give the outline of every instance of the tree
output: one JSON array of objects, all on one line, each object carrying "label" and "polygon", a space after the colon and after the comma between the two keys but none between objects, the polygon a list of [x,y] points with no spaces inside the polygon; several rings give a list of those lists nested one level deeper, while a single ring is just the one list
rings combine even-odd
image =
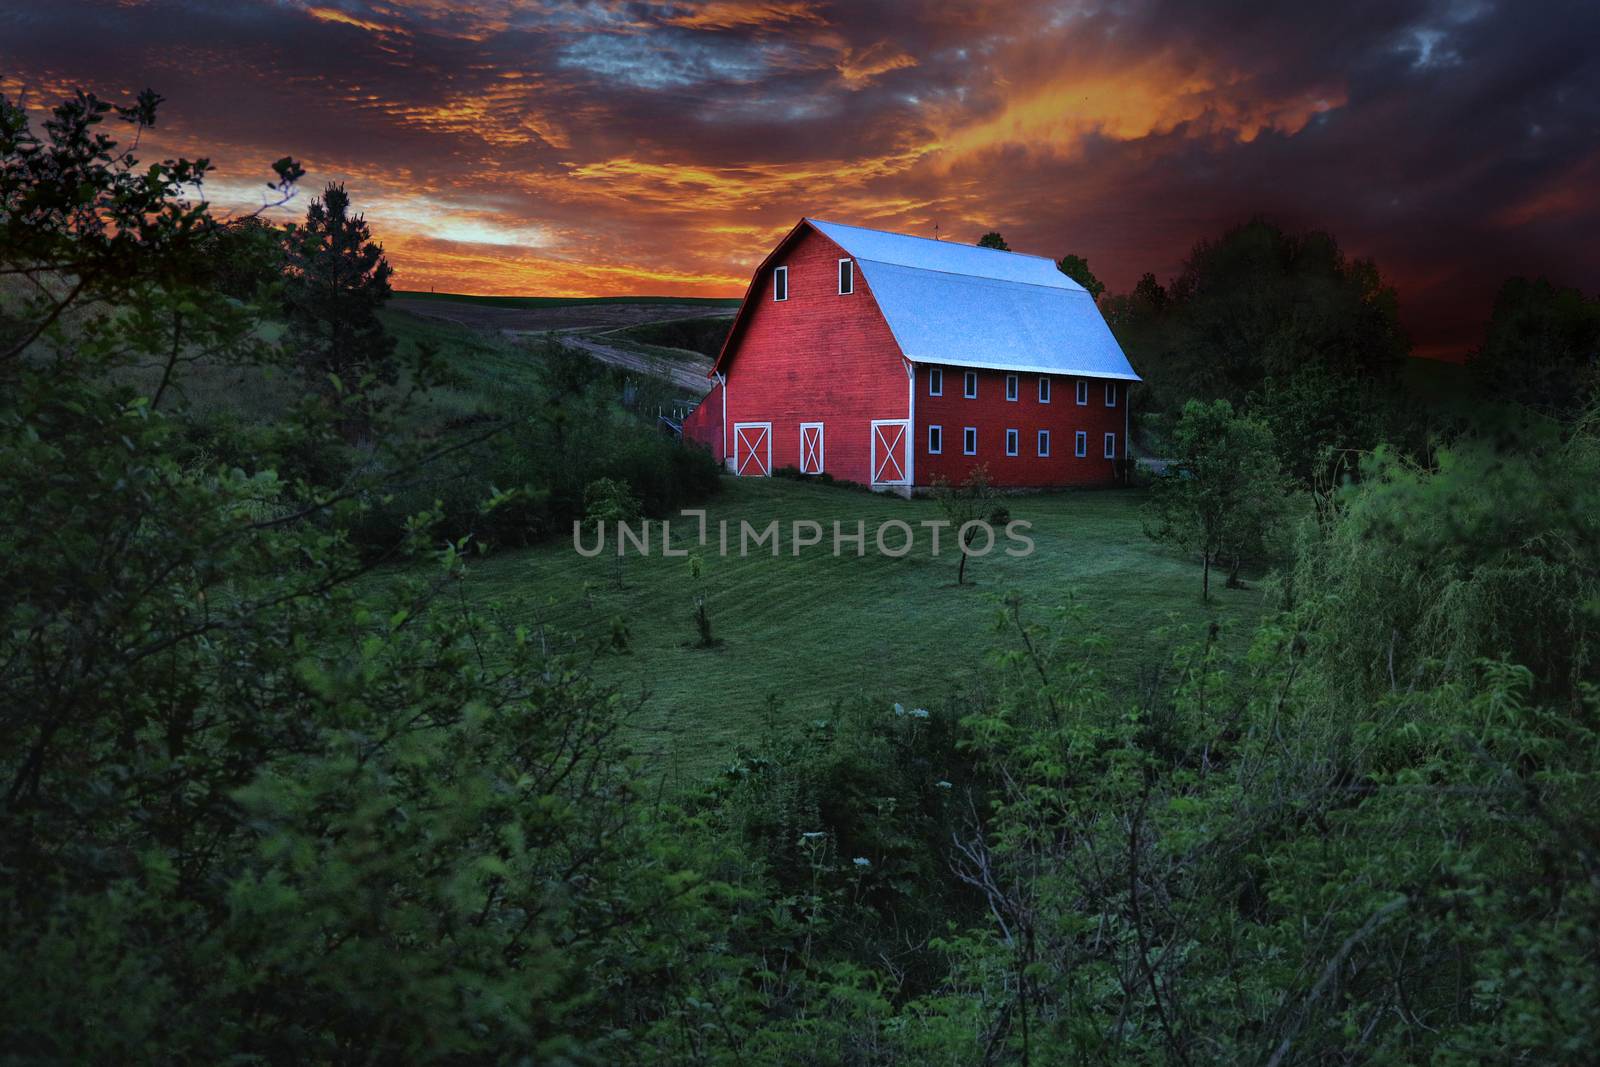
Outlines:
[{"label": "tree", "polygon": [[986,522],[992,527],[1004,527],[1009,521],[1009,510],[997,500],[996,493],[989,481],[986,464],[979,464],[971,469],[962,482],[956,485],[937,475],[932,482],[933,495],[952,531],[957,536],[960,555],[958,570],[958,585],[962,584],[971,546],[978,533],[978,523]]},{"label": "tree", "polygon": [[[225,361],[250,382],[264,379],[279,358],[262,313],[201,283],[209,209],[191,193],[204,164],[170,160],[142,166],[98,128],[113,109],[82,93],[33,136],[25,112],[0,96],[0,262],[32,285],[4,291],[8,344],[0,354],[0,551],[7,562],[0,624],[0,1016],[8,1057],[34,1062],[116,1062],[149,1059],[335,1062],[360,1055],[396,1063],[444,1059],[615,1062],[635,1055],[616,1034],[665,1014],[651,985],[691,961],[675,947],[695,941],[703,864],[648,831],[645,805],[618,739],[619,700],[584,677],[578,660],[546,656],[460,601],[444,608],[433,590],[460,584],[464,542],[436,543],[432,512],[413,514],[395,558],[409,555],[431,575],[362,584],[375,566],[352,550],[350,529],[382,493],[377,479],[282,479],[256,446],[277,435],[306,450],[338,443],[326,410],[313,405],[260,432],[244,425],[237,464],[195,455],[195,413],[159,402],[199,362]],[[138,131],[155,120],[152,93],[121,113]]]},{"label": "tree", "polygon": [[198,280],[237,300],[259,299],[268,287],[282,280],[284,272],[284,233],[258,215],[252,214],[215,225],[203,239],[201,276]]},{"label": "tree", "polygon": [[1270,431],[1261,421],[1236,415],[1228,401],[1189,401],[1173,431],[1174,463],[1157,481],[1145,520],[1145,532],[1150,538],[1199,555],[1202,563],[1202,600],[1209,600],[1209,579],[1212,566],[1223,561],[1229,566],[1229,586],[1236,585],[1243,561],[1263,554],[1285,513],[1287,485],[1278,464]]},{"label": "tree", "polygon": [[[1158,407],[1175,412],[1188,397],[1228,399],[1234,407],[1270,414],[1273,433],[1287,436],[1291,426],[1275,414],[1293,410],[1300,419],[1313,398],[1320,402],[1312,420],[1320,431],[1297,455],[1321,454],[1330,449],[1370,448],[1379,442],[1374,428],[1387,426],[1388,412],[1354,411],[1345,404],[1352,391],[1386,410],[1409,352],[1409,343],[1399,325],[1396,296],[1371,261],[1347,259],[1332,236],[1322,232],[1290,233],[1265,220],[1257,219],[1195,245],[1179,276],[1164,292],[1152,277],[1141,284],[1142,299],[1119,311],[1112,322],[1119,340],[1147,381],[1145,392]],[[1261,404],[1279,389],[1292,389],[1295,395],[1278,404]],[[1297,472],[1313,477],[1310,463],[1296,462]]]},{"label": "tree", "polygon": [[1483,345],[1471,355],[1470,366],[1479,389],[1486,397],[1516,402],[1561,419],[1571,419],[1600,393],[1600,297],[1589,299],[1578,289],[1558,286],[1543,278],[1532,280],[1516,277],[1508,279],[1498,292]]},{"label": "tree", "polygon": [[290,227],[287,240],[287,276],[284,293],[288,340],[309,383],[324,396],[341,404],[346,414],[342,426],[347,437],[359,437],[368,430],[375,386],[396,382],[395,342],[376,315],[391,295],[390,270],[381,245],[373,241],[364,216],[350,213],[351,200],[342,184],[329,183],[322,197],[309,205],[304,225]]},{"label": "tree", "polygon": [[600,544],[604,545],[604,526],[611,523],[615,544],[613,578],[617,588],[623,588],[623,544],[620,525],[635,521],[640,516],[640,505],[627,483],[611,478],[599,478],[589,483],[584,490],[584,520],[599,530]]},{"label": "tree", "polygon": [[998,231],[989,231],[982,235],[976,243],[980,247],[1006,251],[1011,251],[1010,247]]},{"label": "tree", "polygon": [[1349,462],[1349,452],[1362,452],[1385,440],[1393,422],[1392,396],[1380,385],[1359,377],[1339,376],[1321,364],[1311,363],[1293,371],[1266,379],[1260,389],[1249,398],[1249,410],[1269,428],[1282,469],[1301,484],[1318,493],[1336,486],[1342,474],[1356,474],[1360,465]]},{"label": "tree", "polygon": [[1058,270],[1083,286],[1096,301],[1105,290],[1105,286],[1089,269],[1088,261],[1083,257],[1070,253],[1056,262]]}]

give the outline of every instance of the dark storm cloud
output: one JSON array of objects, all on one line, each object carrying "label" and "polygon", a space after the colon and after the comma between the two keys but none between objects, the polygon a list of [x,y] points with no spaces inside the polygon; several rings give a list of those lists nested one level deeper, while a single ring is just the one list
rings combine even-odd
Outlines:
[{"label": "dark storm cloud", "polygon": [[0,14],[0,74],[41,94],[81,83],[113,94],[151,85],[170,99],[156,149],[210,155],[223,169],[212,196],[245,198],[270,158],[293,152],[320,178],[348,179],[385,236],[404,283],[492,291],[732,291],[771,239],[803,212],[969,240],[996,225],[1021,249],[1085,254],[1114,288],[1127,288],[1144,269],[1170,276],[1193,241],[1258,212],[1334,232],[1350,253],[1374,257],[1398,287],[1413,334],[1428,349],[1470,345],[1498,281],[1513,271],[1544,273],[1600,288],[1594,184],[1600,179],[1599,5],[1380,2],[1354,5],[982,2],[909,5],[798,0],[467,4],[450,0],[284,3],[18,3]]}]

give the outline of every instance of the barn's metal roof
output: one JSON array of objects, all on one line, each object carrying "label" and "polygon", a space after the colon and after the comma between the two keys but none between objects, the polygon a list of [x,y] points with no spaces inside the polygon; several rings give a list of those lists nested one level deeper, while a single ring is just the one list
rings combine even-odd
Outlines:
[{"label": "barn's metal roof", "polygon": [[854,258],[904,355],[912,361],[1033,373],[1071,374],[1140,381],[1113,336],[1089,293],[1044,258],[809,219],[805,220]]}]

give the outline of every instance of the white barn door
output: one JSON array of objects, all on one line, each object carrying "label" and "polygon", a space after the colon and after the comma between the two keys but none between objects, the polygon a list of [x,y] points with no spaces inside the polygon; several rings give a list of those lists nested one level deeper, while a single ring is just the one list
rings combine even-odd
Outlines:
[{"label": "white barn door", "polygon": [[813,475],[822,473],[824,466],[824,424],[819,422],[800,424],[800,473]]},{"label": "white barn door", "polygon": [[734,444],[735,474],[742,476],[769,476],[771,471],[771,423],[735,423],[734,428]]},{"label": "white barn door", "polygon": [[871,459],[872,485],[909,485],[908,469],[909,420],[874,420],[871,424],[872,438]]}]

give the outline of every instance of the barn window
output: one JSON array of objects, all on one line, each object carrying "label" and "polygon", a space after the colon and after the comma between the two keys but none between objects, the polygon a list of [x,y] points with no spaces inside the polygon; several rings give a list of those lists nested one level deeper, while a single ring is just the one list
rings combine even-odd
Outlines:
[{"label": "barn window", "polygon": [[1040,376],[1038,383],[1038,398],[1040,403],[1050,403],[1051,381],[1048,376]]},{"label": "barn window", "polygon": [[1019,452],[1019,432],[1015,429],[1007,429],[1005,437],[1005,451],[1007,456],[1017,456]]},{"label": "barn window", "polygon": [[784,266],[775,268],[773,278],[773,301],[784,301],[788,299],[788,268]]},{"label": "barn window", "polygon": [[1050,454],[1050,430],[1039,430],[1037,437],[1037,454],[1041,457],[1048,457]]},{"label": "barn window", "polygon": [[1019,396],[1018,381],[1018,377],[1014,374],[1006,375],[1006,399],[1009,401],[1017,401]]},{"label": "barn window", "polygon": [[936,367],[929,370],[928,388],[930,396],[942,396],[942,380],[943,378],[942,369]]},{"label": "barn window", "polygon": [[972,371],[967,371],[964,375],[964,397],[969,399],[976,398],[978,394],[978,381],[976,372]]},{"label": "barn window", "polygon": [[1104,436],[1104,458],[1109,459],[1116,459],[1116,434],[1107,432]]},{"label": "barn window", "polygon": [[1076,383],[1076,403],[1079,405],[1087,405],[1088,401],[1088,384],[1086,380],[1079,379]]},{"label": "barn window", "polygon": [[928,453],[933,455],[942,454],[942,427],[938,425],[930,425],[928,428]]},{"label": "barn window", "polygon": [[977,451],[977,429],[974,427],[965,427],[963,431],[963,453],[967,455],[976,455]]},{"label": "barn window", "polygon": [[1086,457],[1087,453],[1087,433],[1084,431],[1077,431],[1075,435],[1075,456],[1081,458]]},{"label": "barn window", "polygon": [[839,286],[838,291],[840,295],[850,295],[853,291],[853,261],[847,258],[838,260],[838,267],[839,275],[838,280]]},{"label": "barn window", "polygon": [[1107,383],[1105,386],[1105,407],[1117,407],[1117,386],[1113,383]]}]

